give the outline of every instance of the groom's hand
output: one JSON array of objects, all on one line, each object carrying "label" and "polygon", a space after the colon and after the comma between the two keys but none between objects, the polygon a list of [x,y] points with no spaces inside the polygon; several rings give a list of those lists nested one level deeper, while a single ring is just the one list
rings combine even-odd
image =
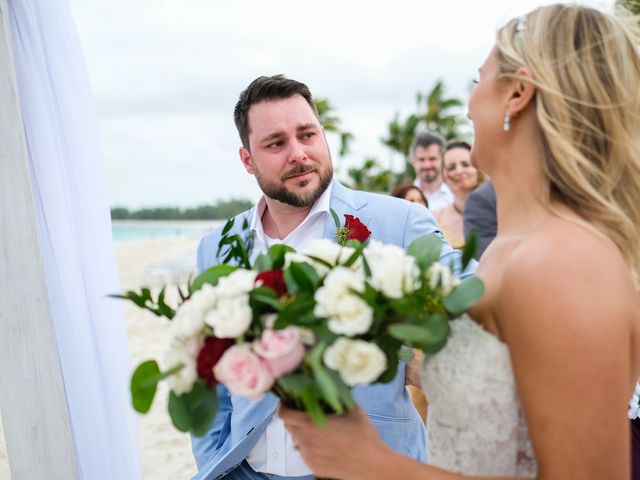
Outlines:
[{"label": "groom's hand", "polygon": [[423,352],[414,348],[414,357],[410,363],[406,365],[405,372],[405,385],[411,385],[421,389],[420,370],[424,356]]}]

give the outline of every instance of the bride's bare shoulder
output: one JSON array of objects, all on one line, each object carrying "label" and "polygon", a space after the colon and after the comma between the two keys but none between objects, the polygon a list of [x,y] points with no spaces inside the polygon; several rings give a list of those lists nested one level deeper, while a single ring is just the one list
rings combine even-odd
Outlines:
[{"label": "bride's bare shoulder", "polygon": [[601,315],[605,318],[615,318],[625,321],[639,313],[638,295],[634,287],[630,271],[620,251],[612,241],[592,228],[559,219],[521,238],[510,252],[503,253],[503,268],[498,309],[512,317],[527,318],[534,310],[541,316],[576,318],[586,315]]}]

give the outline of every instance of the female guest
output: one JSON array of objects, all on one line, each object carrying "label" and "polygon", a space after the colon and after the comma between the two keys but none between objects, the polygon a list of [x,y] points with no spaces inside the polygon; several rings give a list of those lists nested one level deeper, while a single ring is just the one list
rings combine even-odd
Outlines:
[{"label": "female guest", "polygon": [[449,243],[455,248],[463,248],[465,241],[463,223],[463,214],[464,206],[467,196],[479,186],[484,180],[484,175],[471,164],[470,157],[471,147],[466,141],[455,140],[447,143],[444,151],[442,167],[443,177],[453,194],[454,199],[452,203],[433,212],[434,217],[442,229]]},{"label": "female guest", "polygon": [[295,440],[306,463],[320,476],[341,479],[405,479],[450,480],[466,478],[630,479],[630,436],[627,409],[640,369],[640,141],[640,39],[637,23],[577,5],[553,5],[540,8],[523,17],[511,21],[498,31],[495,47],[480,69],[480,77],[468,104],[475,135],[473,162],[492,177],[498,197],[498,235],[483,255],[476,273],[485,283],[485,297],[463,317],[450,323],[451,332],[444,350],[424,360],[421,383],[429,395],[429,465],[420,464],[387,448],[361,409],[330,419],[326,428],[315,428],[305,413],[282,408],[280,414]]},{"label": "female guest", "polygon": [[408,201],[422,205],[428,208],[428,202],[424,194],[421,189],[416,186],[412,184],[402,184],[391,191],[391,196],[404,199]]}]

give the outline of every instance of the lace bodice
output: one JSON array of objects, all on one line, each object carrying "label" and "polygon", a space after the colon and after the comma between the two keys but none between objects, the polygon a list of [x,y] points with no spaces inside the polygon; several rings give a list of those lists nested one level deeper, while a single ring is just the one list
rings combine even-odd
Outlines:
[{"label": "lace bodice", "polygon": [[444,349],[432,356],[426,356],[421,373],[422,383],[430,402],[427,421],[428,437],[428,458],[430,464],[455,472],[469,475],[534,477],[537,472],[537,465],[529,439],[516,388],[507,346],[468,317],[464,316],[450,323],[451,334]]}]

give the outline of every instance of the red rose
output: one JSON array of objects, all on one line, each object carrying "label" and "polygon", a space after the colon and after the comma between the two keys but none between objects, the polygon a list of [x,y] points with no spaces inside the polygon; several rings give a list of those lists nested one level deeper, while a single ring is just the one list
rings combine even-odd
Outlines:
[{"label": "red rose", "polygon": [[347,240],[356,240],[363,243],[370,237],[371,231],[357,218],[351,215],[345,214],[345,221],[346,219],[345,227],[348,231]]},{"label": "red rose", "polygon": [[263,286],[269,287],[274,290],[274,291],[279,299],[281,297],[287,293],[287,288],[284,279],[284,274],[282,269],[277,269],[273,270],[268,270],[262,272],[257,275],[255,280],[256,282],[261,281]]},{"label": "red rose", "polygon": [[211,336],[205,337],[204,345],[200,351],[197,358],[197,372],[199,377],[207,382],[207,385],[211,388],[215,386],[218,382],[213,373],[213,368],[218,362],[225,351],[235,343],[235,339],[222,339]]}]

